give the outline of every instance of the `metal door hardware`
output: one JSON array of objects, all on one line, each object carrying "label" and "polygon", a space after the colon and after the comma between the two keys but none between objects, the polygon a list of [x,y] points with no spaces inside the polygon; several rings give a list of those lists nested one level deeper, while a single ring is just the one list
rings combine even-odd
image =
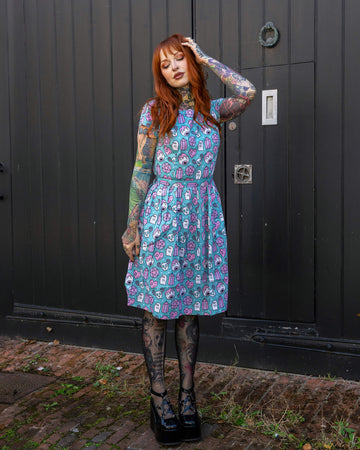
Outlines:
[{"label": "metal door hardware", "polygon": [[271,90],[262,90],[262,125],[278,125],[278,89],[273,89]]},{"label": "metal door hardware", "polygon": [[237,184],[252,184],[252,165],[246,164],[243,164],[239,165],[235,165],[234,168],[234,183]]},{"label": "metal door hardware", "polygon": [[230,131],[234,131],[237,127],[236,123],[234,122],[230,122],[228,126],[228,127]]},{"label": "metal door hardware", "polygon": [[272,47],[276,45],[279,39],[279,32],[272,22],[267,22],[261,29],[259,32],[258,39],[260,44],[264,47]]}]

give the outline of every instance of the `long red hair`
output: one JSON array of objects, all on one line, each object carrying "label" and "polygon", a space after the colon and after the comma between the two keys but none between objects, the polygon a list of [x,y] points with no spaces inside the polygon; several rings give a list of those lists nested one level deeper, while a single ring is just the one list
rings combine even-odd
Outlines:
[{"label": "long red hair", "polygon": [[195,100],[194,113],[194,120],[198,123],[197,119],[198,113],[202,114],[207,125],[217,127],[221,133],[220,124],[210,113],[210,96],[206,87],[206,83],[204,73],[201,65],[196,62],[194,54],[191,49],[186,46],[182,46],[181,43],[186,41],[184,36],[180,34],[174,34],[158,44],[154,51],[152,63],[152,67],[154,79],[155,89],[157,96],[152,99],[151,113],[153,122],[149,128],[148,133],[153,129],[159,129],[159,137],[163,137],[175,124],[182,98],[177,89],[169,85],[161,73],[160,58],[161,50],[166,54],[170,49],[183,52],[186,58],[191,89],[193,95]]}]

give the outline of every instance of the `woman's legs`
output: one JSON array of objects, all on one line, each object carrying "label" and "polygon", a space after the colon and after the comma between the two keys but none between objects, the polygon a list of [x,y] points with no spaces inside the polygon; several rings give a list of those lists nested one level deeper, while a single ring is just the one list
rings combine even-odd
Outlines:
[{"label": "woman's legs", "polygon": [[[150,381],[150,385],[152,390],[160,394],[165,391],[165,380],[164,376],[165,354],[166,335],[167,321],[155,318],[150,312],[144,311],[142,332],[143,346],[143,351]],[[157,409],[162,408],[166,406],[161,397],[152,394],[153,403]],[[174,413],[166,408],[164,419],[174,417]]]},{"label": "woman's legs", "polygon": [[[191,315],[193,316],[181,316],[176,320],[175,327],[175,335],[176,347],[178,356],[180,373],[180,380],[181,388],[188,390],[193,388],[193,380],[197,356],[199,337],[199,324],[197,316]],[[181,404],[182,408],[184,407],[186,398],[189,395],[181,390],[180,395],[180,400],[184,400]],[[191,408],[184,408],[187,410],[180,411],[183,415],[190,414],[188,415],[194,414],[194,410]]]}]

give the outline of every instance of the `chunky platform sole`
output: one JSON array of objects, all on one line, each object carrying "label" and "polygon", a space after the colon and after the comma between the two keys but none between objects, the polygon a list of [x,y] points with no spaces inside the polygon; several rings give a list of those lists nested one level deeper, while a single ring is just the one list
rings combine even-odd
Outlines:
[{"label": "chunky platform sole", "polygon": [[[201,440],[201,424],[197,413],[196,406],[196,402],[195,398],[194,387],[187,389],[180,386],[179,397],[179,420],[180,426],[182,430],[182,441],[186,442],[190,442],[197,441]],[[191,411],[194,413],[189,415],[181,414],[181,410],[187,411]],[[181,400],[181,394],[182,392],[186,394],[185,399]]]},{"label": "chunky platform sole", "polygon": [[173,430],[167,430],[161,427],[161,423],[158,423],[159,419],[151,401],[150,412],[150,426],[153,432],[158,443],[165,446],[179,445],[182,441],[182,430],[179,425],[179,427]]}]

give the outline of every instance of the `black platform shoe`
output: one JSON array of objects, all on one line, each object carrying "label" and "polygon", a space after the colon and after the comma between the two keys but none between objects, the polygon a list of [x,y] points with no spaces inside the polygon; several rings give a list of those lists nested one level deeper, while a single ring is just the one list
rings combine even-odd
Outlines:
[{"label": "black platform shoe", "polygon": [[[181,429],[177,418],[170,402],[166,397],[167,391],[160,394],[151,389],[151,394],[155,395],[162,398],[161,406],[155,406],[152,397],[150,401],[150,425],[155,435],[157,441],[162,445],[176,445],[181,443]],[[169,413],[174,415],[173,417],[165,418]]]},{"label": "black platform shoe", "polygon": [[[201,431],[200,420],[197,413],[195,395],[193,386],[191,389],[185,389],[180,386],[179,397],[179,421],[182,428],[182,441],[196,441],[201,440]],[[181,394],[182,392],[186,394],[186,398],[181,399],[182,395]],[[190,411],[192,414],[185,414]]]}]

